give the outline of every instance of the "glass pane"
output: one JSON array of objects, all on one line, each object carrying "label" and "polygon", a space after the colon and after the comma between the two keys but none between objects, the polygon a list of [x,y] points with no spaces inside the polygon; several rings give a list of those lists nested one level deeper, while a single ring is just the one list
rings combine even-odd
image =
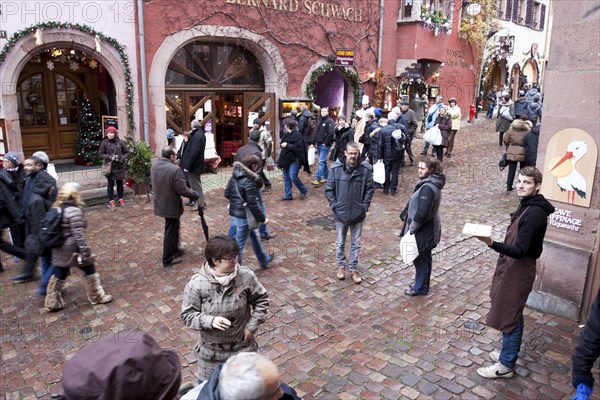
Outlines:
[{"label": "glass pane", "polygon": [[70,91],[73,91],[77,89],[76,84],[71,80],[65,77],[67,85],[66,89]]}]

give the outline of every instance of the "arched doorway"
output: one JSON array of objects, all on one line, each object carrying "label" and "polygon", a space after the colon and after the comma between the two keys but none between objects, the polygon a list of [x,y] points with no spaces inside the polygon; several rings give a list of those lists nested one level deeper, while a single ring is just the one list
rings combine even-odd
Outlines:
[{"label": "arched doorway", "polygon": [[499,90],[507,83],[507,68],[505,59],[498,60],[494,58],[490,58],[487,64],[484,68],[484,73],[482,77],[482,84],[483,90],[481,94],[483,100],[484,109],[487,110],[488,106],[487,95],[494,86]]},{"label": "arched doorway", "polygon": [[236,151],[238,147],[247,142],[248,132],[253,120],[257,117],[274,133],[275,128],[271,123],[275,121],[274,94],[265,93],[264,76],[256,56],[241,45],[196,40],[186,44],[177,51],[170,61],[165,78],[165,91],[167,127],[180,133],[190,129],[192,120],[197,119],[204,123],[211,120],[212,138],[220,156],[225,159],[231,158],[231,153]]},{"label": "arched doorway", "polygon": [[[19,76],[16,91],[23,153],[28,155],[40,150],[45,151],[51,159],[73,158],[75,154],[75,145],[80,114],[80,108],[84,99],[90,99],[98,115],[109,114],[110,105],[115,111],[114,87],[110,78],[100,63],[82,51],[52,48],[40,51],[25,65]],[[104,98],[113,100],[106,103],[98,101],[98,92],[103,92]],[[105,84],[99,87],[99,81]]]},{"label": "arched doorway", "polygon": [[523,68],[523,75],[527,78],[527,82],[530,86],[533,83],[538,83],[539,73],[536,61],[532,59],[528,59],[530,60],[527,60]]},{"label": "arched doorway", "polygon": [[[348,97],[349,85],[342,73],[335,69],[322,74],[316,81],[314,90],[315,102],[319,107],[328,107],[332,118],[336,119],[338,115],[348,115],[348,105],[347,101]],[[353,107],[351,103],[349,107]]]}]

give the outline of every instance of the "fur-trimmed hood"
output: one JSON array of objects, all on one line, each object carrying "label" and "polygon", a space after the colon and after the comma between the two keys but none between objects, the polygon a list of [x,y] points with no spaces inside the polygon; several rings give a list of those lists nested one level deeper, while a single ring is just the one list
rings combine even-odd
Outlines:
[{"label": "fur-trimmed hood", "polygon": [[255,180],[259,180],[261,179],[258,174],[254,172],[242,163],[243,162],[236,161],[233,165],[234,168],[233,175],[236,179],[239,179],[245,176],[251,178]]},{"label": "fur-trimmed hood", "polygon": [[530,131],[533,125],[531,121],[519,119],[515,119],[511,124],[511,128],[517,131]]}]

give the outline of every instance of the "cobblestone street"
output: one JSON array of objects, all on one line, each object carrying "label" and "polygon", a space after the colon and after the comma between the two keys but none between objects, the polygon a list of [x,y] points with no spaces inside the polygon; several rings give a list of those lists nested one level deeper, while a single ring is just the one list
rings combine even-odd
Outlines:
[{"label": "cobblestone street", "polygon": [[[475,125],[464,126],[458,133],[452,159],[445,160],[447,184],[442,193],[442,240],[434,252],[431,293],[426,297],[407,297],[402,293],[414,276],[414,269],[402,263],[399,253],[400,214],[417,180],[416,164],[402,169],[398,196],[390,196],[377,189],[363,230],[360,266],[364,276],[361,286],[348,279],[340,282],[335,275],[335,227],[326,220],[331,214],[321,188],[311,188],[306,200],[280,201],[284,190],[280,172],[273,174],[274,192],[265,196],[271,231],[278,237],[265,243],[267,251],[275,251],[276,259],[266,271],[260,269],[249,245],[244,258],[270,293],[269,320],[258,330],[259,351],[277,363],[285,381],[306,399],[571,399],[573,391],[571,384],[571,357],[579,330],[578,323],[526,308],[525,313],[525,334],[515,377],[508,380],[487,380],[476,375],[477,368],[490,362],[488,352],[500,346],[501,334],[483,325],[489,308],[489,288],[497,256],[482,243],[461,234],[465,221],[492,224],[494,239],[501,240],[518,200],[515,192],[505,192],[506,171],[499,172],[496,164],[502,153],[491,120],[479,119]],[[152,204],[137,196],[112,213],[104,204],[87,208],[87,235],[98,258],[97,268],[106,291],[114,296],[113,303],[92,307],[87,301],[81,272],[75,269],[67,279],[66,310],[48,314],[43,307],[43,299],[34,294],[40,280],[15,286],[9,279],[18,267],[3,253],[6,272],[0,275],[0,376],[0,399],[46,399],[62,390],[60,380],[66,361],[87,344],[127,328],[150,332],[162,347],[178,351],[183,367],[183,383],[195,381],[196,363],[194,348],[198,333],[185,327],[179,315],[184,287],[203,260],[204,238],[197,213],[186,211],[181,220],[181,244],[187,251],[183,263],[165,270],[161,263],[164,219],[154,216]],[[207,220],[212,234],[228,232],[229,222],[223,190],[232,169],[221,168],[218,174],[206,174]],[[421,154],[423,140],[413,141],[413,152]],[[308,185],[310,176],[300,175]]]}]

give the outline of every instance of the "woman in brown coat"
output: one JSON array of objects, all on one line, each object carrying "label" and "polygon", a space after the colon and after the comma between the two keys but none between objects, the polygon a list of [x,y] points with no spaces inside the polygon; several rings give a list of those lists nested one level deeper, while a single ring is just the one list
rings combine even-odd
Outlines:
[{"label": "woman in brown coat", "polygon": [[63,185],[59,191],[53,207],[62,209],[61,231],[65,240],[61,246],[52,249],[52,275],[49,281],[44,305],[47,311],[56,311],[66,307],[62,294],[62,289],[71,266],[76,266],[83,270],[87,296],[92,305],[108,303],[112,300],[112,296],[105,293],[100,281],[99,275],[95,270],[95,258],[85,237],[86,222],[82,207],[83,203],[78,183],[68,182]]},{"label": "woman in brown coat", "polygon": [[109,201],[109,208],[115,209],[114,192],[114,186],[116,181],[119,205],[124,207],[124,192],[123,183],[126,173],[126,161],[129,155],[129,151],[124,141],[119,139],[117,129],[110,125],[106,130],[106,138],[101,142],[99,150],[98,157],[106,163],[111,163],[111,172],[107,177],[107,193]]},{"label": "woman in brown coat", "polygon": [[512,191],[517,165],[519,162],[519,168],[523,168],[525,165],[525,156],[524,137],[531,129],[533,125],[527,118],[526,116],[522,116],[512,122],[509,130],[504,136],[503,140],[504,144],[507,148],[508,174],[506,185],[507,185],[507,191]]}]

